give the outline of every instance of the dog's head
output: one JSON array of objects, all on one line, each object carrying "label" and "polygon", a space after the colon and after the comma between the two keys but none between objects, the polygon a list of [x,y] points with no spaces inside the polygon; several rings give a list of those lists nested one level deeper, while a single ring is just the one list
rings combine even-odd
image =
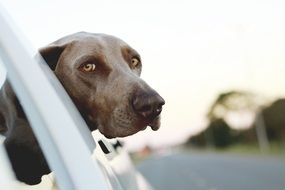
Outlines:
[{"label": "dog's head", "polygon": [[160,126],[160,120],[159,116],[165,103],[162,97],[154,90],[145,83],[140,77],[142,66],[141,60],[139,54],[132,48],[120,39],[109,35],[101,34],[93,34],[82,32],[68,36],[57,41],[44,48],[40,49],[40,53],[58,78],[76,105],[91,130],[99,129],[105,136],[111,138],[131,135],[150,126],[153,130],[157,130]]}]

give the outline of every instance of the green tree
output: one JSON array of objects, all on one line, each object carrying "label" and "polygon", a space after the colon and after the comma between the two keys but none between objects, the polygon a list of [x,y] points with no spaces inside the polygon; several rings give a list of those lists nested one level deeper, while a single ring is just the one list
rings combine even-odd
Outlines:
[{"label": "green tree", "polygon": [[269,106],[263,109],[262,112],[264,117],[264,121],[267,128],[266,129],[268,136],[269,140],[279,142],[285,143],[285,99],[278,99]]}]

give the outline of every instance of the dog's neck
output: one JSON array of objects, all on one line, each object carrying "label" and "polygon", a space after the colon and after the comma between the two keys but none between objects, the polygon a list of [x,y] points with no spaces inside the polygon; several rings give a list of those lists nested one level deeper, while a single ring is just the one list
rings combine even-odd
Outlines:
[{"label": "dog's neck", "polygon": [[[0,94],[0,106],[1,104],[0,111],[0,131],[4,133],[5,133],[11,129],[15,126],[15,122],[22,121],[27,121],[27,120],[21,105],[12,88],[9,82],[6,80],[1,89]],[[29,128],[29,123],[27,122],[26,122],[28,126]]]}]

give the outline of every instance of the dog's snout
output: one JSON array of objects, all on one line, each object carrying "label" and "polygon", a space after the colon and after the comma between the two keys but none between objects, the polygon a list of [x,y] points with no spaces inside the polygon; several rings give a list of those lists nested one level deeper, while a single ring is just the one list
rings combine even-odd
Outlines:
[{"label": "dog's snout", "polygon": [[132,103],[134,110],[134,111],[145,119],[149,120],[153,120],[155,118],[161,113],[162,109],[162,107],[165,103],[164,99],[161,96],[156,93],[141,93],[143,94],[135,95],[132,102]]}]

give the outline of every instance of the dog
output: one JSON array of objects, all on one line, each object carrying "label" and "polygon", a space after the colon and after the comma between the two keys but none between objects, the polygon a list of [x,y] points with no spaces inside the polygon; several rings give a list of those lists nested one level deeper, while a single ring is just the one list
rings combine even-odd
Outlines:
[{"label": "dog", "polygon": [[[62,38],[39,50],[40,54],[61,83],[69,95],[91,131],[98,129],[102,134],[108,138],[123,137],[131,135],[143,130],[149,125],[153,130],[158,130],[160,126],[160,114],[165,103],[164,99],[144,81],[140,77],[142,66],[140,55],[125,42],[113,36],[104,34],[96,34],[84,32],[80,32]],[[0,132],[6,136],[4,144],[17,178],[21,181],[31,185],[41,182],[42,175],[50,173],[49,167],[22,108],[8,80],[6,80],[0,91]]]}]

